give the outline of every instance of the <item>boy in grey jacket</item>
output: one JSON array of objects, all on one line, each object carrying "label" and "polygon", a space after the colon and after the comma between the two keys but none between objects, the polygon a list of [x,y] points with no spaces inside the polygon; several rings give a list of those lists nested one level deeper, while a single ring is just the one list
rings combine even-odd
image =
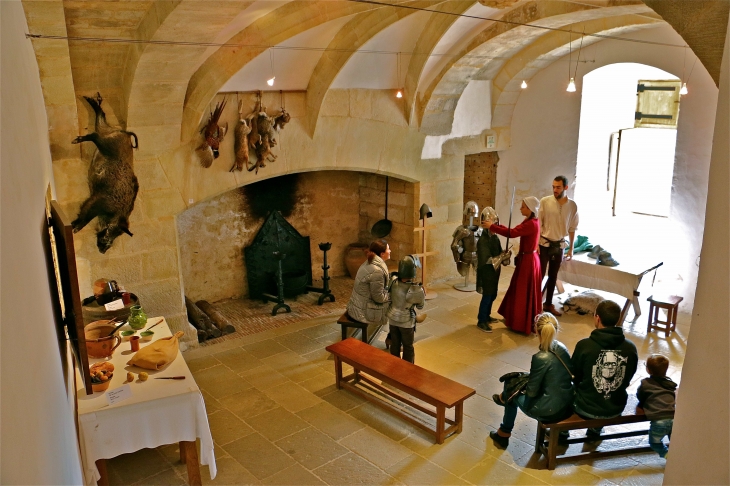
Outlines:
[{"label": "boy in grey jacket", "polygon": [[677,384],[670,379],[666,375],[668,369],[669,361],[664,355],[654,354],[647,359],[646,369],[650,376],[642,380],[637,392],[639,407],[643,408],[646,415],[650,420],[649,439],[649,446],[662,457],[666,456],[668,448],[663,442],[664,436],[671,437],[675,407],[675,396]]},{"label": "boy in grey jacket", "polygon": [[390,305],[386,313],[389,320],[391,343],[389,347],[391,354],[397,357],[401,357],[401,345],[403,349],[402,359],[414,363],[415,356],[414,347],[414,338],[416,319],[415,308],[422,309],[425,303],[425,293],[421,284],[413,283],[417,270],[418,262],[415,257],[409,255],[402,258],[399,262],[397,280],[393,281],[389,289],[390,299]]}]

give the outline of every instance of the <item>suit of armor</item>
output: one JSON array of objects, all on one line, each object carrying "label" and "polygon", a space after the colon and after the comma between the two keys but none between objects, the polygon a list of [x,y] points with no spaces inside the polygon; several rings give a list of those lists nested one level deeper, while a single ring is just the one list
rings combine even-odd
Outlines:
[{"label": "suit of armor", "polygon": [[458,272],[463,276],[468,276],[470,266],[474,272],[478,263],[477,254],[477,246],[479,238],[482,233],[482,227],[473,224],[473,218],[479,214],[478,206],[474,201],[470,201],[465,204],[464,215],[469,216],[469,225],[459,225],[454,232],[451,247],[455,263],[456,263]]},{"label": "suit of armor", "polygon": [[390,326],[403,327],[410,328],[415,326],[415,313],[414,308],[423,309],[425,302],[425,294],[422,285],[419,283],[403,282],[399,280],[395,280],[391,285],[390,292],[391,303],[386,314],[389,320]]}]

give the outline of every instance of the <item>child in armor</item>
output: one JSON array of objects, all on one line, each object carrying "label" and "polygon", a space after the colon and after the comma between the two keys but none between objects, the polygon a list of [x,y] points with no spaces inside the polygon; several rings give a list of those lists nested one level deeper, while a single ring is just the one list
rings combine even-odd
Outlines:
[{"label": "child in armor", "polygon": [[389,320],[391,345],[389,346],[391,354],[397,357],[401,357],[401,345],[403,349],[402,359],[414,363],[415,354],[413,345],[414,341],[416,318],[415,308],[422,309],[425,303],[425,293],[421,284],[412,282],[416,276],[417,268],[420,264],[416,257],[409,255],[404,257],[399,261],[397,278],[391,284],[389,289],[390,299],[390,305],[386,314]]}]

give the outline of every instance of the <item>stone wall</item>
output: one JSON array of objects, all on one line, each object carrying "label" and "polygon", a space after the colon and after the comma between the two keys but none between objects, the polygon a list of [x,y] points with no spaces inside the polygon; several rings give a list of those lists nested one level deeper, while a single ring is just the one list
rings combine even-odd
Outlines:
[{"label": "stone wall", "polygon": [[[194,300],[204,299],[213,302],[224,299],[247,297],[248,287],[243,249],[250,245],[264,222],[264,218],[254,215],[242,187],[227,192],[210,200],[193,206],[177,217],[178,239],[180,243],[180,257],[185,295]],[[291,214],[286,216],[287,221],[302,235],[310,237],[312,261],[312,274],[314,281],[322,276],[323,253],[318,247],[319,242],[332,242],[332,249],[327,253],[331,276],[347,275],[343,259],[345,246],[358,240],[359,173],[338,170],[297,174],[296,204]]]},{"label": "stone wall", "polygon": [[[395,263],[404,256],[415,252],[413,227],[418,225],[418,217],[415,209],[414,198],[419,199],[416,194],[418,185],[389,177],[388,188],[388,218],[392,223],[392,229],[389,235],[385,237],[391,249],[391,262]],[[385,177],[373,174],[361,174],[359,182],[360,203],[359,208],[359,235],[358,242],[369,244],[374,238],[371,234],[371,230],[374,224],[385,217]]]}]

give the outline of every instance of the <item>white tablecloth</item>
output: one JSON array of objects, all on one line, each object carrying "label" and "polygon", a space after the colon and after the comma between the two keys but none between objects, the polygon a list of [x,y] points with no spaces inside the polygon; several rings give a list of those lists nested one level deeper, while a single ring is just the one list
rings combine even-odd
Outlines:
[{"label": "white tablecloth", "polygon": [[[111,385],[107,391],[86,395],[82,379],[78,377],[77,382],[79,387],[77,392],[81,451],[86,484],[94,486],[100,477],[95,461],[101,459],[108,459],[145,448],[152,448],[167,444],[200,439],[200,463],[209,466],[211,479],[215,478],[217,472],[212,438],[202,395],[181,353],[166,367],[161,371],[146,370],[125,364],[132,356],[129,342],[123,342],[114,352],[111,361],[115,367]],[[135,381],[131,383],[132,397],[112,405],[108,405],[106,393],[123,385],[128,370],[135,374]],[[171,336],[168,324],[164,322],[153,328],[155,340]],[[154,376],[185,376],[185,380],[156,380]],[[139,382],[136,378],[141,370],[149,373],[149,381]],[[160,319],[150,318],[147,327]],[[104,360],[90,359],[91,364]],[[139,343],[141,348],[151,343]]]},{"label": "white tablecloth", "polygon": [[620,295],[630,300],[634,299],[634,291],[638,289],[643,274],[649,269],[657,265],[660,261],[648,260],[642,256],[642,258],[633,258],[623,255],[612,255],[621,264],[613,268],[597,264],[596,260],[588,258],[587,253],[576,254],[571,261],[563,261],[557,279],[577,286],[605,291]]}]

